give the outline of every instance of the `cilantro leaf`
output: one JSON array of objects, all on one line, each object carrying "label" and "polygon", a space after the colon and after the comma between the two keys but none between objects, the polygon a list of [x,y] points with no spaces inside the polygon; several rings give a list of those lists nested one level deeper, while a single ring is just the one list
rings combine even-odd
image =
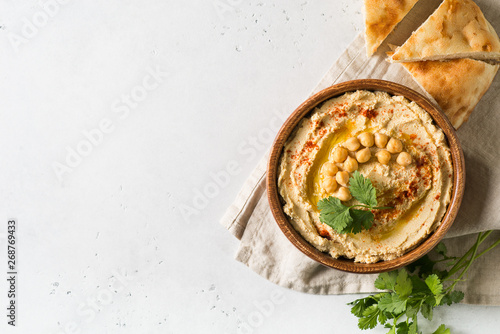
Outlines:
[{"label": "cilantro leaf", "polygon": [[437,306],[437,302],[435,296],[432,295],[432,292],[431,294],[426,296],[424,299],[424,303],[426,303],[434,307],[435,306]]},{"label": "cilantro leaf", "polygon": [[373,329],[377,324],[377,318],[376,316],[374,317],[363,317],[359,319],[358,323],[358,327],[363,330],[369,329]]},{"label": "cilantro leaf", "polygon": [[451,297],[451,299],[453,303],[458,303],[463,300],[464,296],[465,296],[463,292],[461,291],[455,290],[457,291],[453,291],[449,294]]},{"label": "cilantro leaf", "polygon": [[365,298],[359,299],[349,304],[354,305],[351,310],[351,313],[358,317],[362,317],[363,316],[363,312],[370,306],[376,303],[374,299],[369,297]]},{"label": "cilantro leaf", "polygon": [[408,334],[409,332],[409,327],[407,323],[405,322],[400,322],[402,323],[398,323],[396,327],[397,329],[397,334]]},{"label": "cilantro leaf", "polygon": [[350,226],[353,221],[349,211],[350,209],[349,207],[345,206],[341,203],[340,199],[330,196],[330,197],[323,199],[318,202],[318,207],[320,211],[320,221],[325,224],[333,228],[338,233],[346,233],[345,230]]},{"label": "cilantro leaf", "polygon": [[417,322],[415,321],[413,322],[410,323],[410,324],[408,333],[411,334],[417,334],[418,329]]},{"label": "cilantro leaf", "polygon": [[341,203],[340,199],[330,196],[319,201],[318,204],[318,209],[324,214],[329,214],[334,213],[338,210],[345,210],[346,206],[345,206]]},{"label": "cilantro leaf", "polygon": [[376,191],[372,184],[370,179],[363,177],[358,171],[354,171],[353,176],[349,180],[349,185],[350,183],[349,189],[353,197],[360,202],[367,205],[371,207],[377,206]]},{"label": "cilantro leaf", "polygon": [[394,290],[399,296],[403,300],[407,298],[411,293],[413,288],[412,280],[408,277],[408,273],[405,269],[401,269],[398,274]]},{"label": "cilantro leaf", "polygon": [[427,285],[434,296],[438,296],[442,294],[443,286],[438,276],[434,274],[433,274],[429,276],[425,279],[426,286]]},{"label": "cilantro leaf", "polygon": [[387,320],[387,317],[385,313],[383,312],[379,312],[378,320],[380,324],[385,324]]},{"label": "cilantro leaf", "polygon": [[450,330],[443,324],[438,327],[438,329],[434,332],[432,333],[434,334],[451,334]]},{"label": "cilantro leaf", "polygon": [[448,294],[444,295],[441,302],[443,303],[441,304],[445,304],[449,306],[450,306],[454,303],[453,302],[451,298],[451,294]]},{"label": "cilantro leaf", "polygon": [[368,329],[373,329],[377,324],[377,319],[379,315],[380,311],[377,306],[378,305],[373,305],[369,307],[363,312],[363,317],[360,318],[358,322],[358,327],[363,330]]},{"label": "cilantro leaf", "polygon": [[434,270],[434,274],[435,274],[441,279],[442,279],[448,276],[449,272],[445,270]]},{"label": "cilantro leaf", "polygon": [[421,308],[421,312],[422,314],[427,320],[431,321],[433,317],[433,309],[431,305],[426,303],[423,303]]},{"label": "cilantro leaf", "polygon": [[419,305],[410,305],[408,301],[407,304],[406,314],[407,318],[412,318],[416,317],[419,311],[420,310]]},{"label": "cilantro leaf", "polygon": [[404,311],[406,307],[406,300],[401,299],[397,294],[391,293],[387,293],[387,294],[383,296],[380,300],[378,304],[378,307],[381,311],[394,313],[398,314],[404,312]]},{"label": "cilantro leaf", "polygon": [[412,280],[413,290],[415,292],[427,294],[431,292],[430,291],[428,287],[423,280],[416,275],[414,275],[409,278]]},{"label": "cilantro leaf", "polygon": [[373,224],[374,216],[372,212],[370,211],[354,209],[351,209],[351,217],[353,218],[352,227],[350,231],[348,232],[353,233],[360,233],[363,227],[367,230],[371,228]]},{"label": "cilantro leaf", "polygon": [[442,304],[445,304],[449,306],[453,304],[454,303],[459,303],[464,297],[464,293],[460,291],[456,290],[445,295],[442,299]]},{"label": "cilantro leaf", "polygon": [[430,259],[428,255],[426,255],[421,258],[407,266],[408,270],[413,273],[413,272],[417,272],[417,269],[420,277],[426,277],[431,274],[433,273],[433,268],[435,264],[435,262]]},{"label": "cilantro leaf", "polygon": [[396,283],[397,275],[397,271],[393,271],[389,272],[380,273],[374,283],[376,288],[382,290],[394,290],[394,287]]},{"label": "cilantro leaf", "polygon": [[440,242],[436,247],[435,249],[437,253],[441,255],[446,258],[447,256],[447,249],[444,243]]}]

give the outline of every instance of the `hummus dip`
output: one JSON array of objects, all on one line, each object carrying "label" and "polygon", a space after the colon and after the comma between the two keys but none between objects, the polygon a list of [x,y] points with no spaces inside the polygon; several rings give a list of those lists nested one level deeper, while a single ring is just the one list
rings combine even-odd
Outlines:
[{"label": "hummus dip", "polygon": [[[280,194],[285,202],[284,210],[295,229],[311,244],[320,251],[328,253],[335,258],[343,256],[356,262],[369,263],[397,258],[415,247],[429,236],[440,224],[450,201],[453,175],[451,155],[444,133],[435,126],[429,114],[418,105],[401,96],[392,96],[384,92],[374,92],[361,90],[328,100],[318,107],[300,122],[287,141],[281,158],[278,185]],[[332,182],[325,187],[325,177],[333,177],[324,174],[326,163],[334,173],[348,172],[352,176],[352,161],[360,150],[365,150],[364,155],[369,154],[369,160],[362,159],[353,167],[371,181],[376,190],[379,207],[392,207],[392,209],[373,210],[375,218],[371,228],[356,234],[339,234],[329,226],[320,222],[317,202],[329,196],[339,197],[348,206],[359,203],[353,198],[344,197],[349,185]],[[353,148],[351,143],[362,135],[385,139],[370,143]],[[345,150],[348,159],[340,163],[335,154],[336,150]],[[399,149],[394,150],[387,141],[399,142]],[[386,159],[381,161],[378,157],[385,154]],[[401,159],[400,154],[406,154],[405,159]]]}]

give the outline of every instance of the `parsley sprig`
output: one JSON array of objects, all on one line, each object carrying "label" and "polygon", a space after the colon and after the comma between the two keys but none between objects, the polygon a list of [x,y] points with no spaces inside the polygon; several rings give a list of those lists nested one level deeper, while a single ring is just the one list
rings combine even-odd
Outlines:
[{"label": "parsley sprig", "polygon": [[[376,190],[369,179],[364,177],[359,171],[355,171],[349,181],[349,189],[353,197],[362,204],[358,204],[350,206],[343,205],[339,199],[331,196],[323,199],[318,202],[318,208],[320,211],[320,221],[325,224],[331,227],[339,234],[352,233],[359,233],[364,227],[367,231],[373,225],[374,215],[370,210],[383,209],[390,209],[390,207],[377,207]],[[369,210],[355,209],[357,208],[364,208]]]},{"label": "parsley sprig", "polygon": [[[461,281],[473,262],[478,258],[500,244],[499,239],[483,251],[479,253],[478,248],[493,231],[479,233],[475,243],[461,258],[448,256],[446,246],[441,243],[434,250],[437,255],[437,259],[433,260],[427,255],[405,268],[379,275],[375,282],[375,288],[387,291],[356,300],[348,305],[352,305],[351,313],[358,317],[358,328],[363,329],[372,329],[379,324],[390,330],[387,334],[419,334],[418,316],[419,312],[426,320],[432,320],[434,308],[443,305],[449,305],[460,302],[464,297],[464,293],[454,289],[457,283]],[[450,330],[442,323],[433,334],[450,334]],[[438,263],[443,263],[448,270],[438,270]]]}]

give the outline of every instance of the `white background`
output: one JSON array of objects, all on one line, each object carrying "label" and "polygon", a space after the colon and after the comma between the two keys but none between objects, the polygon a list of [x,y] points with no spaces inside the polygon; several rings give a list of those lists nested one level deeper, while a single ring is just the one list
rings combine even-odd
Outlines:
[{"label": "white background", "polygon": [[[334,0],[301,1],[279,0],[195,0],[19,1],[3,0],[0,4],[0,258],[1,333],[358,333],[355,318],[346,304],[359,296],[315,296],[291,291],[273,285],[233,259],[238,243],[219,223],[219,219],[273,139],[265,129],[277,130],[271,122],[276,114],[289,113],[302,102],[339,55],[363,28],[362,1]],[[441,322],[449,324],[455,333],[497,333],[500,308],[460,305],[438,310],[429,329],[435,330]],[[7,327],[6,237],[8,217],[18,220],[18,243],[17,328]],[[237,166],[230,179],[210,189],[214,176],[229,166]],[[182,216],[180,208],[192,207],[193,211]],[[384,333],[383,328],[371,332]]]}]

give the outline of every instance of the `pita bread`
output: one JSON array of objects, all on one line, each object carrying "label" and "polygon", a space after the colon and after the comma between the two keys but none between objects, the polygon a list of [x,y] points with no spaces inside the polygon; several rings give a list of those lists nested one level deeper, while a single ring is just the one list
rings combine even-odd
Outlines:
[{"label": "pita bread", "polygon": [[496,63],[500,63],[500,41],[494,29],[486,19],[478,6],[472,0],[444,0],[431,16],[423,23],[401,47],[397,48],[390,61],[395,62],[402,62],[428,60],[445,60],[463,58],[468,58]]},{"label": "pita bread", "polygon": [[433,97],[442,109],[454,127],[457,129],[467,120],[479,101],[489,88],[499,68],[499,65],[491,65],[484,62],[470,59],[458,59],[447,61],[433,61],[411,62],[401,63],[420,85],[426,91]]},{"label": "pita bread", "polygon": [[365,24],[366,28],[365,33],[366,49],[368,57],[372,55],[401,20],[402,20],[415,4],[419,0],[364,0],[365,6]]}]

